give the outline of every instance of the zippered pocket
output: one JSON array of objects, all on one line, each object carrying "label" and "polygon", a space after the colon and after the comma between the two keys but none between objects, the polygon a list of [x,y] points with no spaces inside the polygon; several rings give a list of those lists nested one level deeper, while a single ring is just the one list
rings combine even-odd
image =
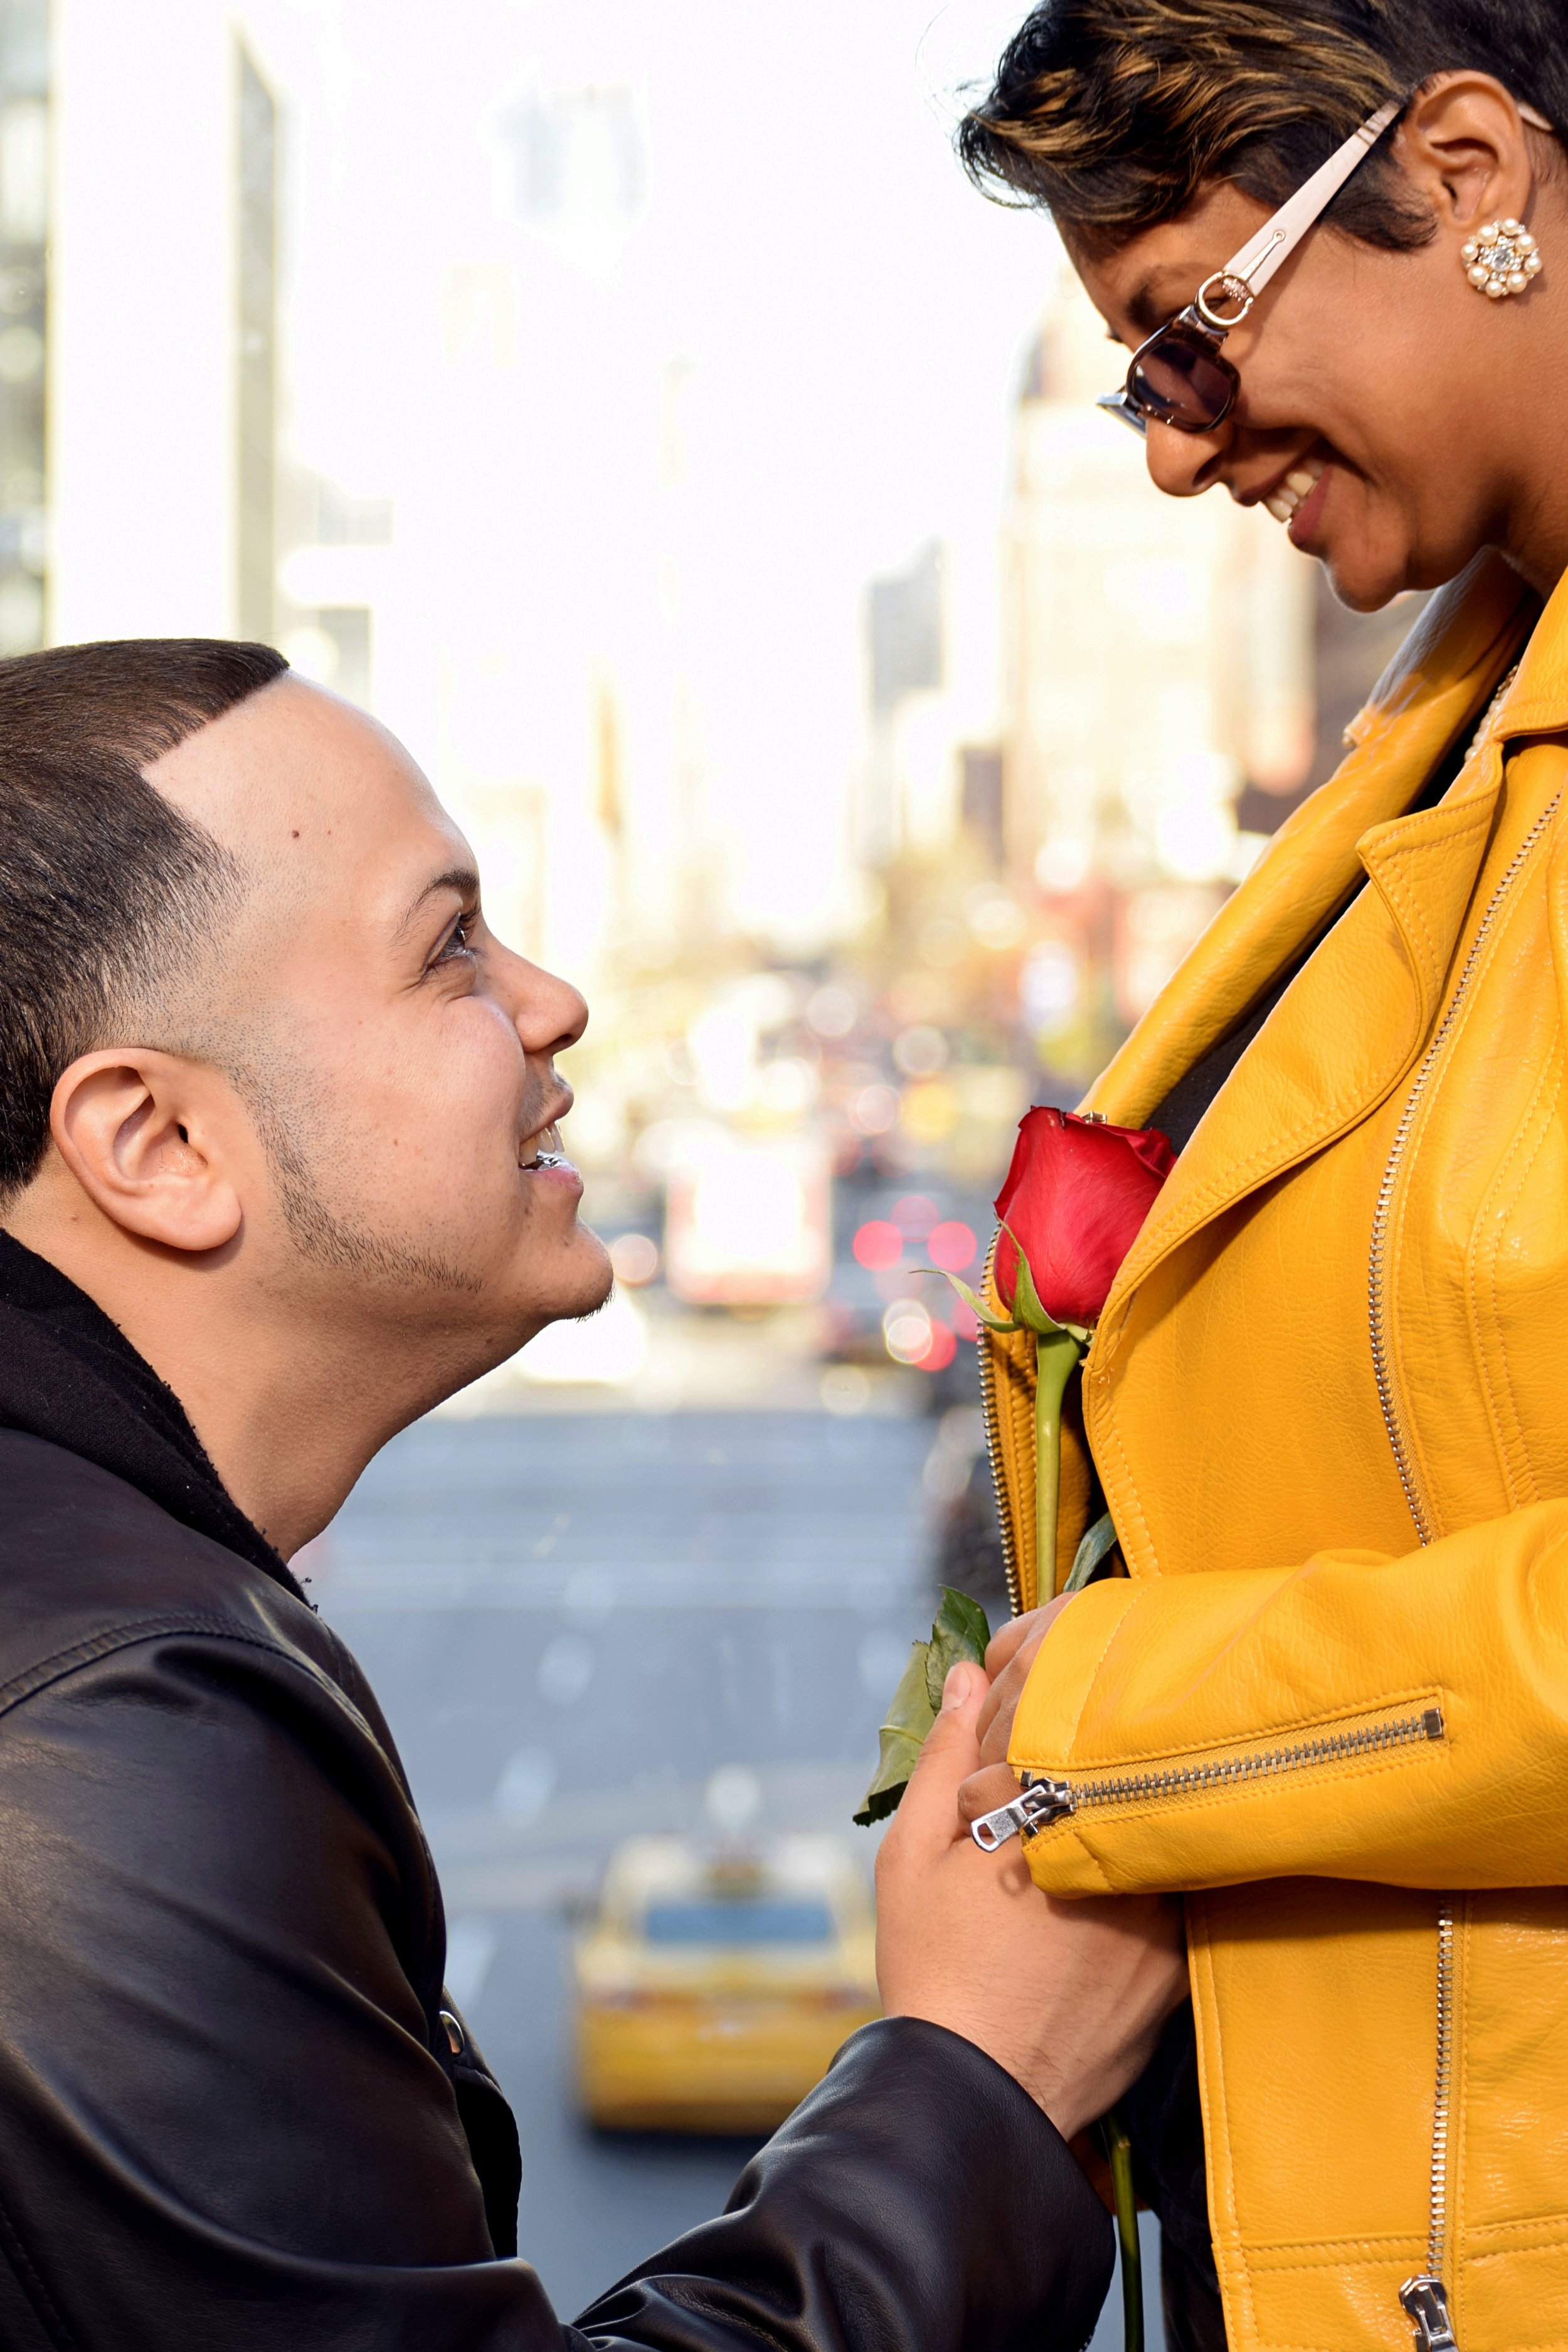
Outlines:
[{"label": "zippered pocket", "polygon": [[977,1819],[970,1825],[973,1840],[983,1851],[994,1852],[1016,1833],[1027,1839],[1066,1818],[1087,1811],[1191,1797],[1280,1776],[1315,1770],[1391,1748],[1443,1740],[1446,1729],[1440,1706],[1435,1704],[1396,1714],[1391,1713],[1267,1748],[1241,1751],[1134,1772],[1101,1773],[1073,1780],[1025,1772],[1019,1796]]}]

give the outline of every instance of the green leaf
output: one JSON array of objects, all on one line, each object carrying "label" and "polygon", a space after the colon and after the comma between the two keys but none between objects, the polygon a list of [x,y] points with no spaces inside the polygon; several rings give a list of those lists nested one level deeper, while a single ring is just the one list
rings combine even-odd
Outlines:
[{"label": "green leaf", "polygon": [[930,1702],[928,1688],[929,1643],[915,1642],[879,1732],[879,1761],[861,1808],[852,1817],[857,1824],[868,1827],[897,1809],[937,1711]]},{"label": "green leaf", "polygon": [[942,1688],[951,1667],[963,1660],[982,1664],[990,1638],[990,1629],[984,1611],[977,1602],[953,1589],[944,1587],[928,1649],[927,1689],[933,1714],[940,1712]]},{"label": "green leaf", "polygon": [[1004,1222],[1001,1230],[1014,1244],[1016,1259],[1014,1314],[1026,1327],[1042,1336],[1050,1336],[1062,1328],[1047,1313],[1038,1297],[1026,1255],[1011,1229]]},{"label": "green leaf", "polygon": [[1044,1307],[1038,1297],[1027,1259],[1016,1237],[1004,1221],[1000,1228],[1013,1243],[1016,1255],[1014,1311],[1022,1324],[1042,1337],[1050,1337],[1062,1332],[1069,1333],[1086,1350],[1092,1338],[1091,1327],[1067,1322],[1057,1322]]},{"label": "green leaf", "polygon": [[982,1664],[991,1632],[984,1608],[965,1595],[944,1586],[930,1641],[914,1643],[879,1733],[879,1762],[860,1810],[852,1816],[857,1825],[868,1826],[889,1816],[897,1809],[926,1738],[940,1710],[942,1689],[952,1665],[963,1660]]},{"label": "green leaf", "polygon": [[931,1267],[919,1267],[911,1270],[919,1274],[941,1274],[979,1322],[994,1333],[1005,1334],[1019,1331],[1026,1327],[1014,1319],[1001,1319],[993,1315],[984,1301],[963,1280],[947,1270]]},{"label": "green leaf", "polygon": [[1068,1576],[1062,1589],[1065,1594],[1076,1593],[1089,1584],[1100,1562],[1114,1547],[1118,1538],[1111,1513],[1108,1512],[1087,1530],[1079,1544]]}]

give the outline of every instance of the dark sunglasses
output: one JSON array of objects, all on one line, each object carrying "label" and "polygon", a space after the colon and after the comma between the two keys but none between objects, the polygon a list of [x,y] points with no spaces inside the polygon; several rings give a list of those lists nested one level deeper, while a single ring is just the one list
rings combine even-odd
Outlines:
[{"label": "dark sunglasses", "polygon": [[1226,334],[1245,319],[1258,295],[1403,108],[1393,100],[1374,111],[1267,222],[1231,261],[1205,280],[1190,306],[1148,338],[1133,353],[1122,389],[1097,403],[1143,436],[1151,420],[1190,434],[1212,431],[1231,413],[1240,389],[1239,373],[1220,350]]}]

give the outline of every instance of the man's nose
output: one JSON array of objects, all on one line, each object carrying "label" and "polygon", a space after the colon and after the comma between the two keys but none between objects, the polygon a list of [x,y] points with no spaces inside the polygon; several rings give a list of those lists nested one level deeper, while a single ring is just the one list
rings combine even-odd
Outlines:
[{"label": "man's nose", "polygon": [[534,1055],[552,1055],[578,1042],[587,1025],[590,1011],[581,992],[568,982],[511,954],[509,992],[513,1022],[525,1050]]},{"label": "man's nose", "polygon": [[1183,498],[1195,496],[1214,487],[1221,479],[1232,436],[1228,421],[1206,433],[1188,433],[1152,419],[1146,430],[1145,446],[1148,472],[1156,488],[1167,495]]}]

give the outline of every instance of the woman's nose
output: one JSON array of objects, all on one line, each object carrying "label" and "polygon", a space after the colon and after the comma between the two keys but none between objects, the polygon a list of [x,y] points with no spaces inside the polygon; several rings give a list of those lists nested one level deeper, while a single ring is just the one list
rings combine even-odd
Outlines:
[{"label": "woman's nose", "polygon": [[1148,472],[1156,488],[1168,496],[1185,498],[1201,494],[1219,482],[1231,436],[1227,423],[1205,433],[1193,434],[1153,420],[1147,425],[1145,446]]}]

